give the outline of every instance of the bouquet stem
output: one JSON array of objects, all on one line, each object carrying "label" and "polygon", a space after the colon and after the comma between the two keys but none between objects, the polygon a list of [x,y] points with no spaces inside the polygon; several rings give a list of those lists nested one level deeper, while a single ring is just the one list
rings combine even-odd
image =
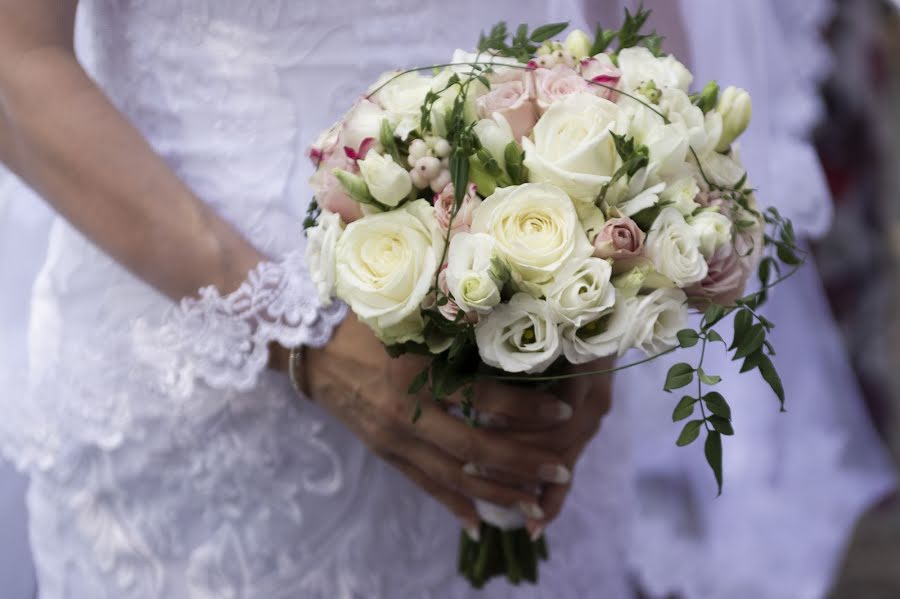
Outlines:
[{"label": "bouquet stem", "polygon": [[526,528],[504,530],[482,522],[479,541],[472,540],[465,531],[461,532],[458,565],[459,573],[469,581],[474,588],[481,588],[491,579],[498,576],[505,576],[515,586],[524,580],[535,584],[538,579],[538,561],[548,559],[548,550],[543,536],[533,542]]}]

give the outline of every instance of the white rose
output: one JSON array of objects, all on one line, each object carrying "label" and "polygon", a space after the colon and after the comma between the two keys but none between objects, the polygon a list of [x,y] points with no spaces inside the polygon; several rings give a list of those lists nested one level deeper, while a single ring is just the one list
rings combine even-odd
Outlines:
[{"label": "white rose", "polygon": [[580,264],[572,264],[557,275],[554,280],[546,289],[546,299],[551,308],[555,310],[562,321],[578,327],[591,320],[595,320],[615,303],[615,289],[611,283],[612,267],[608,261],[598,258],[590,257]]},{"label": "white rose", "polygon": [[369,152],[365,159],[357,162],[362,177],[365,181],[371,195],[382,204],[391,207],[397,206],[403,199],[407,197],[412,189],[412,182],[408,171],[398,164],[394,162],[392,157],[388,155],[382,155],[375,152]]},{"label": "white rose", "polygon": [[418,327],[421,322],[420,305],[433,284],[438,260],[432,235],[436,227],[432,209],[426,200],[418,200],[396,210],[365,217],[348,225],[338,242],[336,250],[336,295],[349,304],[352,310],[383,339],[421,340],[422,329]]},{"label": "white rose", "polygon": [[721,115],[723,123],[722,134],[716,149],[720,152],[726,151],[729,147],[746,129],[749,124],[752,114],[752,105],[749,93],[743,89],[730,86],[721,95],[715,112]]},{"label": "white rose", "polygon": [[321,305],[326,307],[331,305],[334,292],[336,273],[336,249],[338,241],[343,232],[343,225],[340,215],[323,210],[315,226],[307,230],[307,236],[308,240],[306,250],[307,265],[312,279],[316,287]]},{"label": "white rose", "polygon": [[675,207],[667,207],[662,210],[650,229],[644,244],[644,255],[652,261],[657,271],[671,280],[679,287],[684,287],[702,280],[706,276],[708,267],[700,248],[699,239],[696,232],[685,220],[681,213]]},{"label": "white rose", "polygon": [[481,314],[489,313],[493,307],[500,303],[500,278],[496,272],[494,252],[495,241],[491,236],[484,234],[459,233],[451,239],[448,255],[447,282],[449,291],[459,308],[467,312],[474,311]]},{"label": "white rose", "polygon": [[620,50],[618,54],[619,68],[622,73],[620,88],[632,93],[647,82],[653,81],[657,89],[675,88],[687,92],[692,81],[693,77],[686,67],[671,55],[663,57],[655,57],[649,49],[642,47],[633,47]]},{"label": "white rose", "polygon": [[498,305],[492,312],[481,319],[476,327],[476,340],[482,360],[489,365],[511,373],[539,373],[549,367],[560,355],[562,350],[558,327],[552,311],[546,302],[532,297],[526,294],[520,293],[513,296],[508,303]]},{"label": "white rose", "polygon": [[623,132],[627,124],[624,116],[617,104],[588,93],[575,93],[550,106],[535,126],[533,133],[534,141],[528,138],[522,139],[525,155],[524,164],[529,170],[529,181],[534,182],[552,183],[578,201],[592,203],[619,166],[620,160],[610,132]]},{"label": "white rose", "polygon": [[474,131],[480,142],[484,148],[494,159],[502,169],[505,169],[506,162],[505,157],[505,151],[508,144],[515,141],[512,130],[506,119],[500,113],[494,113],[493,118],[479,120],[474,126]]},{"label": "white rose", "polygon": [[624,111],[629,116],[627,134],[635,139],[636,144],[648,146],[650,163],[648,169],[662,177],[666,177],[683,170],[689,151],[689,140],[683,124],[668,124],[657,114],[645,106],[635,103],[630,103]]},{"label": "white rose", "polygon": [[726,188],[731,188],[737,184],[744,176],[746,171],[736,156],[730,156],[716,152],[709,154],[703,158],[701,162],[704,173],[712,184]]},{"label": "white rose", "polygon": [[593,249],[580,222],[573,201],[560,189],[548,184],[526,184],[499,189],[475,210],[471,232],[489,234],[496,242],[496,254],[509,266],[514,283],[522,290],[536,296],[542,295],[542,287],[551,282],[556,274],[571,262],[577,263],[593,253]]},{"label": "white rose", "polygon": [[382,87],[372,98],[388,113],[395,128],[395,135],[405,140],[411,131],[417,128],[421,117],[421,108],[427,94],[431,89],[432,79],[427,77],[423,77],[416,73],[409,73],[398,76],[397,72],[392,71],[383,74],[370,89],[370,93],[377,88]]},{"label": "white rose", "polygon": [[683,177],[668,185],[664,191],[660,194],[660,199],[673,205],[680,213],[686,217],[690,216],[696,209],[700,207],[695,200],[700,191],[697,181],[692,176]]},{"label": "white rose", "polygon": [[700,108],[692,103],[688,95],[679,89],[668,89],[663,92],[659,107],[667,116],[673,125],[682,125],[690,146],[698,156],[702,157],[714,151],[722,133],[722,118],[720,114],[714,111],[704,114]]},{"label": "white rose", "polygon": [[690,219],[689,223],[696,233],[699,239],[700,249],[706,261],[710,260],[718,249],[731,241],[732,237],[732,223],[725,215],[714,211],[704,211]]},{"label": "white rose", "polygon": [[369,152],[381,152],[380,133],[383,120],[387,117],[386,113],[376,104],[370,100],[362,99],[346,114],[342,121],[340,129],[340,141],[342,146],[350,148],[355,151],[359,151],[366,140],[370,140]]},{"label": "white rose", "polygon": [[590,53],[592,46],[592,41],[590,37],[587,33],[579,29],[574,29],[567,37],[564,42],[565,49],[575,58],[579,60],[586,58]]},{"label": "white rose", "polygon": [[567,360],[574,364],[582,364],[600,358],[620,353],[623,338],[631,324],[631,312],[633,304],[627,301],[617,299],[615,307],[607,310],[597,318],[580,326],[569,324],[562,327],[561,332],[564,354]]},{"label": "white rose", "polygon": [[646,209],[654,206],[659,203],[661,193],[665,190],[666,186],[663,182],[642,191],[632,198],[619,204],[617,208],[622,215],[630,217]]},{"label": "white rose", "polygon": [[627,309],[630,322],[621,341],[620,353],[632,348],[637,348],[652,356],[678,345],[677,333],[686,326],[688,316],[687,297],[681,289],[668,288],[670,289],[658,289],[647,295],[628,300],[629,305]]}]

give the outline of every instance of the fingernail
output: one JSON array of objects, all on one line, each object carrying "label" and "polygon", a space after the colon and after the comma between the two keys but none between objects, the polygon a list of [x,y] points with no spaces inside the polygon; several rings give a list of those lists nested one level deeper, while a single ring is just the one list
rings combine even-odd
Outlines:
[{"label": "fingernail", "polygon": [[479,542],[481,537],[480,532],[480,525],[478,525],[466,522],[463,522],[463,527],[468,537],[474,542]]},{"label": "fingernail", "polygon": [[568,403],[560,401],[549,403],[541,405],[540,414],[543,419],[562,421],[569,420],[573,414],[573,409]]},{"label": "fingernail", "polygon": [[561,465],[544,465],[539,468],[538,473],[539,478],[547,482],[559,484],[567,484],[571,479],[571,473],[567,468]]},{"label": "fingernail", "polygon": [[482,472],[478,465],[471,463],[466,463],[463,467],[463,472],[469,475],[474,476],[481,476]]},{"label": "fingernail", "polygon": [[544,529],[544,525],[536,525],[532,527],[529,524],[530,532],[530,538],[533,543],[540,539],[543,534]]},{"label": "fingernail", "polygon": [[522,502],[518,504],[520,510],[526,517],[537,520],[543,519],[544,514],[541,508],[535,503],[530,503]]}]

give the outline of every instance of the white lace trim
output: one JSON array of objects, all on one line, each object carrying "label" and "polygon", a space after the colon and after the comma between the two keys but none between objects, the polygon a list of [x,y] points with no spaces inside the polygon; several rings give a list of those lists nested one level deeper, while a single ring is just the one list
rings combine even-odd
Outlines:
[{"label": "white lace trim", "polygon": [[212,286],[200,290],[198,299],[186,298],[167,315],[162,326],[152,327],[143,319],[135,324],[134,341],[137,355],[145,364],[157,367],[173,395],[186,398],[193,391],[193,380],[198,379],[215,388],[245,391],[254,387],[260,372],[266,367],[269,357],[268,345],[275,341],[288,348],[301,345],[316,347],[325,344],[346,313],[345,305],[338,303],[325,308],[320,304],[314,284],[308,275],[302,250],[295,250],[278,263],[269,262],[258,265],[238,290],[224,297]]}]

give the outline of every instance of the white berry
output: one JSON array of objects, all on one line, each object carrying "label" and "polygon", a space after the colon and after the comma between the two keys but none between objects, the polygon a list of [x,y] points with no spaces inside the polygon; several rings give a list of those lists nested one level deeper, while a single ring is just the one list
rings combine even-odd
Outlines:
[{"label": "white berry", "polygon": [[437,138],[434,144],[433,148],[435,156],[439,158],[444,158],[448,157],[451,151],[451,147],[449,143],[446,139],[441,138]]},{"label": "white berry", "polygon": [[440,160],[432,156],[426,156],[420,158],[415,161],[414,166],[415,170],[421,173],[426,180],[430,181],[437,177],[441,170]]},{"label": "white berry", "polygon": [[409,146],[409,156],[410,162],[415,162],[419,159],[428,155],[428,147],[425,141],[421,139],[414,139]]}]

